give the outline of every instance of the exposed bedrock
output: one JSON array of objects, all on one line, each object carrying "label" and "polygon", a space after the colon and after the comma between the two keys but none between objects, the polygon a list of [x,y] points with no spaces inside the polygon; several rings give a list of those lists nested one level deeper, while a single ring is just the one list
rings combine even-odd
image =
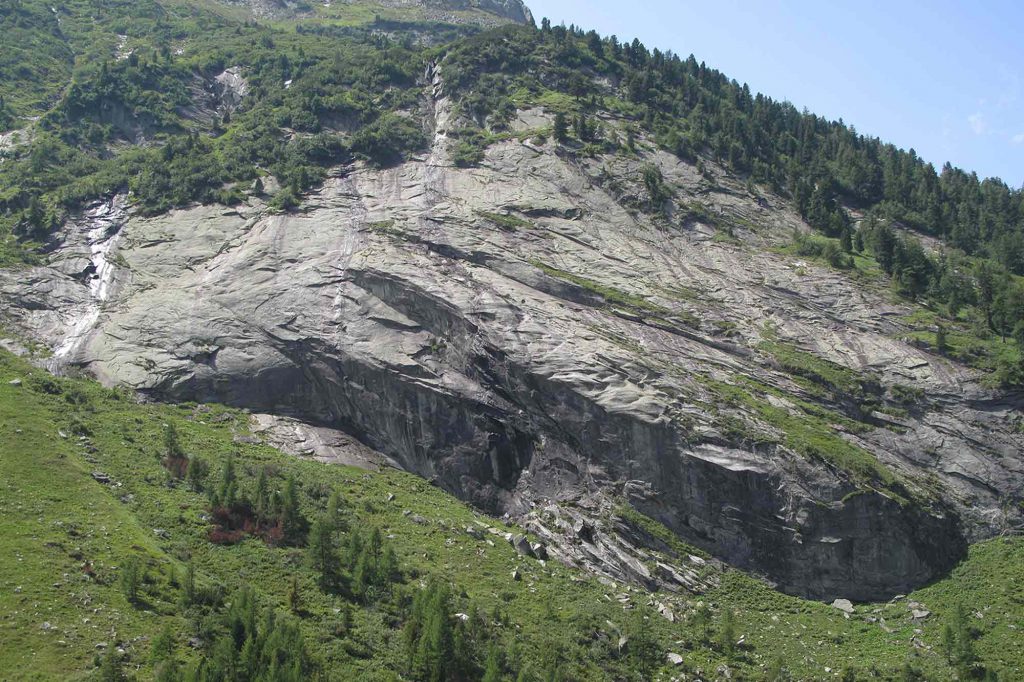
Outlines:
[{"label": "exposed bedrock", "polygon": [[[572,507],[591,496],[630,504],[726,562],[764,575],[785,591],[821,599],[891,597],[942,575],[964,554],[966,543],[1020,523],[1022,435],[1015,421],[1021,399],[984,390],[976,374],[902,341],[899,319],[910,310],[893,303],[885,290],[856,285],[842,275],[767,249],[804,225],[774,196],[765,209],[740,184],[721,174],[712,187],[691,167],[661,153],[576,160],[516,139],[492,145],[482,168],[457,169],[445,163],[443,129],[431,154],[391,170],[341,169],[295,213],[275,216],[256,198],[236,209],[204,205],[154,218],[125,216],[109,251],[87,216],[73,225],[50,265],[0,276],[6,324],[63,349],[64,362],[160,398],[219,401],[343,430],[392,460],[490,513],[523,516],[552,502]],[[761,345],[770,336],[862,374],[879,392],[896,385],[916,388],[924,398],[893,425],[877,419],[857,431],[842,426],[849,404],[810,393],[769,359]],[[900,495],[788,447],[787,435],[743,405],[727,403],[715,386],[751,384],[778,389],[759,398],[794,418],[807,416],[787,396],[820,405],[832,434],[879,462],[900,484]],[[639,168],[657,163],[677,195],[669,218],[644,214]],[[683,202],[696,202],[735,225],[735,240],[713,239],[715,228],[682,216]],[[107,299],[97,300],[80,276],[99,255],[104,259]],[[746,440],[725,427],[741,422],[764,437]],[[544,124],[543,114],[524,111],[517,127]]]}]

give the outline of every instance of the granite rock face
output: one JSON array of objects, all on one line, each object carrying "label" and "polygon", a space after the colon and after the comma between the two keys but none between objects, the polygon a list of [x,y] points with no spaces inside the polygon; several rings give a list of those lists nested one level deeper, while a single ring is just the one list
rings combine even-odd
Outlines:
[{"label": "granite rock face", "polygon": [[[911,312],[883,290],[770,249],[807,228],[780,197],[756,195],[708,161],[711,179],[641,140],[639,155],[580,156],[530,138],[528,131],[550,123],[541,111],[521,111],[515,126],[524,137],[494,144],[478,168],[456,168],[449,160],[447,101],[435,87],[431,152],[392,169],[340,168],[292,214],[274,214],[255,196],[239,207],[199,206],[153,218],[134,216],[120,198],[97,204],[71,223],[48,266],[0,275],[5,324],[57,348],[52,367],[83,366],[107,383],[125,385],[158,398],[225,402],[263,413],[266,435],[294,433],[313,455],[330,461],[330,438],[309,429],[339,430],[380,455],[359,457],[416,472],[487,512],[524,518],[549,505],[583,511],[597,499],[630,505],[727,563],[764,575],[785,591],[825,600],[886,598],[937,578],[963,556],[967,544],[1019,521],[1024,441],[1014,421],[1022,398],[986,390],[975,373],[901,340],[901,317]],[[772,433],[748,408],[726,404],[716,386],[754,381],[779,389],[772,405],[797,413],[794,401],[823,401],[771,360],[761,346],[769,336],[865,376],[880,395],[895,386],[912,387],[923,398],[896,426],[880,421],[855,431],[835,425],[838,436],[873,456],[901,482],[902,495],[859,481],[839,468],[795,453],[781,437],[749,442],[729,436],[723,425],[738,420]],[[602,539],[601,550],[573,549],[587,523],[577,510],[543,536],[553,554],[584,563],[621,552]],[[655,164],[675,195],[670,206],[650,208],[641,174],[645,164]],[[631,554],[617,559],[624,567],[604,573],[628,580]],[[857,408],[829,403],[834,412]]]}]

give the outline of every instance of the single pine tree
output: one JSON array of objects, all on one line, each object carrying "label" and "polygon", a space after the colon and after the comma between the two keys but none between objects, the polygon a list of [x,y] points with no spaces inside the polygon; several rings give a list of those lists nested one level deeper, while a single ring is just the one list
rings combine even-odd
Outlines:
[{"label": "single pine tree", "polygon": [[568,141],[568,122],[566,116],[561,112],[555,113],[553,135],[556,142],[560,143],[564,143]]}]

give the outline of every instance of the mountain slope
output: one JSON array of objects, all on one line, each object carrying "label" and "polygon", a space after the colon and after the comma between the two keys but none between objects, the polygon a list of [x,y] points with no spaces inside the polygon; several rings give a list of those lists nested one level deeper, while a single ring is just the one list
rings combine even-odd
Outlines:
[{"label": "mountain slope", "polygon": [[[406,0],[400,3],[369,0],[317,3],[276,0],[207,0],[202,2],[145,0],[131,4],[108,0],[73,0],[56,5],[38,0],[22,0],[0,8],[0,26],[7,38],[0,47],[0,133],[23,127],[26,122],[49,110],[75,77],[107,60],[167,51],[186,57],[210,50],[208,39],[235,29],[240,21],[266,20],[305,30],[366,26],[425,37],[447,24],[463,33],[510,22],[533,23],[532,15],[520,0]],[[0,152],[6,147],[7,138],[0,138]]]},{"label": "mountain slope", "polygon": [[[407,667],[401,625],[409,617],[404,596],[420,589],[416,576],[435,575],[451,581],[460,597],[450,613],[504,613],[492,626],[492,635],[509,654],[506,675],[531,667],[537,675],[550,669],[550,642],[557,645],[556,666],[570,679],[634,679],[639,670],[694,674],[760,677],[778,665],[797,679],[820,679],[827,669],[892,677],[907,664],[934,680],[951,674],[941,648],[943,623],[953,623],[957,604],[968,604],[981,615],[973,621],[977,659],[1009,679],[1024,659],[1019,636],[1023,545],[1015,538],[980,544],[950,578],[890,604],[858,605],[851,619],[835,608],[781,595],[730,569],[702,567],[684,555],[658,554],[660,561],[697,570],[716,585],[704,594],[651,595],[619,583],[602,584],[557,564],[519,556],[502,537],[486,530],[519,531],[482,516],[412,476],[388,470],[373,473],[285,456],[255,442],[245,414],[208,405],[138,405],[126,394],[80,380],[54,380],[25,361],[0,350],[0,421],[3,527],[0,543],[1,670],[6,679],[91,679],[95,660],[121,648],[124,667],[146,680],[154,673],[153,643],[165,626],[173,632],[172,658],[187,668],[204,655],[194,638],[214,638],[218,634],[217,610],[181,606],[190,562],[202,587],[233,595],[247,583],[255,587],[260,605],[288,612],[288,593],[297,578],[301,597],[298,620],[318,676],[327,679],[393,679]],[[349,529],[379,527],[397,552],[402,575],[391,596],[367,602],[339,593],[322,594],[301,549],[268,546],[255,537],[230,546],[210,543],[209,498],[174,478],[163,465],[167,424],[175,425],[182,448],[210,465],[209,486],[215,489],[231,454],[243,495],[254,495],[260,471],[269,471],[275,488],[296,475],[305,514],[322,514],[332,489],[341,492]],[[621,635],[638,642],[637,609],[647,614],[652,658],[644,665],[619,640]],[[122,575],[133,558],[145,568],[137,604],[125,597]],[[720,647],[724,612],[735,610],[733,637],[745,643],[730,653]],[[703,624],[700,604],[713,604],[708,626]],[[932,613],[914,621],[908,604]],[[685,663],[670,664],[663,652],[680,653]],[[807,633],[827,633],[832,634],[811,646]]]},{"label": "mountain slope", "polygon": [[[1021,529],[1024,437],[1020,420],[1024,305],[1021,193],[948,167],[940,175],[913,155],[758,95],[693,60],[549,24],[481,30],[475,24],[531,18],[508,3],[303,6],[299,3],[151,3],[129,18],[119,2],[73,3],[57,11],[25,2],[16,21],[34,37],[50,31],[66,70],[14,103],[14,117],[43,112],[0,149],[1,321],[21,343],[52,349],[35,360],[58,374],[84,371],[157,400],[214,402],[257,411],[260,437],[286,451],[366,467],[391,464],[429,480],[483,512],[510,517],[544,542],[547,556],[602,579],[689,598],[741,578],[705,575],[683,541],[788,593],[818,599],[883,600],[941,579],[970,554],[969,544]],[[223,503],[226,487],[208,498],[213,536],[243,532],[280,542],[263,505]],[[642,660],[606,652],[585,675],[642,673]],[[398,598],[386,606],[384,648],[418,608]],[[384,671],[406,670],[398,659],[373,660]],[[776,595],[764,613],[798,602]],[[1007,594],[1006,624],[1020,612]],[[88,48],[109,58],[75,61]],[[720,658],[698,646],[701,665]],[[349,646],[320,633],[327,648]],[[257,556],[232,555],[240,568]]]},{"label": "mountain slope", "polygon": [[[3,287],[15,301],[35,302],[16,314],[18,325],[46,338],[57,348],[56,363],[84,366],[104,380],[170,399],[219,401],[349,430],[396,462],[489,511],[522,515],[536,504],[624,494],[635,507],[728,562],[764,573],[786,591],[822,598],[880,598],[906,591],[942,575],[963,555],[967,540],[987,537],[1015,523],[1020,511],[1004,504],[1022,489],[1021,437],[1011,418],[1019,403],[979,386],[979,375],[907,342],[909,306],[891,303],[883,288],[773,250],[805,226],[777,195],[751,192],[708,161],[703,176],[638,136],[634,152],[575,156],[558,143],[530,141],[551,127],[551,115],[527,108],[511,124],[516,137],[490,145],[478,169],[453,165],[452,105],[439,79],[433,88],[434,138],[428,154],[388,170],[343,167],[292,214],[277,215],[256,195],[229,210],[212,204],[149,219],[134,217],[116,200],[75,222],[51,266],[6,278]],[[641,180],[644,170],[659,177],[671,206],[648,212],[650,190]],[[625,134],[626,119],[604,116],[606,135]],[[101,278],[75,285],[75,277],[93,271]]]}]

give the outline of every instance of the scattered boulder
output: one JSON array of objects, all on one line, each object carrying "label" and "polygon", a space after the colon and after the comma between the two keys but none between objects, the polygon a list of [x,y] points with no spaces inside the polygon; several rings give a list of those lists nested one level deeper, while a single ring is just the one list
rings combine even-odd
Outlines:
[{"label": "scattered boulder", "polygon": [[678,666],[682,664],[684,660],[682,656],[676,653],[670,652],[667,655],[667,660],[671,665]]},{"label": "scattered boulder", "polygon": [[832,602],[831,606],[843,612],[848,615],[852,615],[854,612],[854,607],[851,601],[847,599],[837,599]]},{"label": "scattered boulder", "polygon": [[[0,347],[6,350],[16,356],[23,357],[29,354],[28,349],[11,339],[0,339]],[[0,147],[3,147],[2,135],[0,135]]]},{"label": "scattered boulder", "polygon": [[907,603],[907,607],[911,614],[912,620],[923,620],[929,617],[931,614],[930,610],[922,603],[915,601],[911,601]]},{"label": "scattered boulder", "polygon": [[102,484],[107,485],[111,484],[112,480],[110,476],[104,473],[98,471],[94,471],[91,475],[94,480]]},{"label": "scattered boulder", "polygon": [[8,382],[9,385],[15,387],[20,387],[22,384],[22,380],[18,378],[17,378]]},{"label": "scattered boulder", "polygon": [[529,541],[525,535],[517,535],[512,538],[511,544],[521,556],[524,556],[532,558],[537,558]]}]

